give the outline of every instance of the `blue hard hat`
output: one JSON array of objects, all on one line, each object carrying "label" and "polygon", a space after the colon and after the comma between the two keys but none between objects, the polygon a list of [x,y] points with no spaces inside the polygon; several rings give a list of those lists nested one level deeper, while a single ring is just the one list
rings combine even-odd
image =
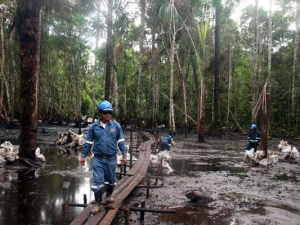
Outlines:
[{"label": "blue hard hat", "polygon": [[112,112],[113,110],[112,104],[109,102],[105,100],[106,101],[101,102],[98,106],[98,110],[99,112],[103,111],[107,111],[105,112],[109,111]]},{"label": "blue hard hat", "polygon": [[251,127],[251,129],[257,129],[257,128],[256,124],[252,124]]}]

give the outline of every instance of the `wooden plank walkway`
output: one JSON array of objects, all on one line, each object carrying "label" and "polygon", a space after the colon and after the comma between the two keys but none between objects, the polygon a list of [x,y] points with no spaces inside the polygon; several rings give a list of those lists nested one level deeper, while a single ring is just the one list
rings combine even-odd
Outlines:
[{"label": "wooden plank walkway", "polygon": [[99,225],[97,224],[105,225],[111,223],[122,204],[124,200],[131,192],[142,180],[146,176],[148,168],[150,163],[151,147],[155,142],[155,137],[148,133],[143,134],[149,138],[149,140],[142,143],[139,149],[139,155],[138,160],[134,163],[132,167],[122,179],[118,183],[114,190],[112,195],[115,199],[115,202],[108,205],[105,210],[102,211],[95,215],[91,214],[90,211],[94,206],[94,204],[90,204],[72,221],[71,225]]}]

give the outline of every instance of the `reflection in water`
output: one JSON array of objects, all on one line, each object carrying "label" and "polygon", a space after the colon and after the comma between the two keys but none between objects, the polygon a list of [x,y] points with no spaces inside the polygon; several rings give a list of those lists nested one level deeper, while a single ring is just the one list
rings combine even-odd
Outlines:
[{"label": "reflection in water", "polygon": [[[83,172],[79,163],[77,154],[60,154],[56,147],[41,147],[42,151],[47,161],[44,169],[32,170],[24,170],[19,172],[6,168],[0,168],[0,194],[1,198],[0,203],[0,224],[17,225],[26,224],[68,224],[84,209],[76,207],[69,207],[65,215],[62,214],[62,204],[73,203],[83,203],[83,195],[86,194],[89,203],[91,199],[90,182],[91,184],[90,172]],[[63,182],[70,182],[69,188],[63,188]],[[87,168],[90,168],[90,163],[87,159]]]}]

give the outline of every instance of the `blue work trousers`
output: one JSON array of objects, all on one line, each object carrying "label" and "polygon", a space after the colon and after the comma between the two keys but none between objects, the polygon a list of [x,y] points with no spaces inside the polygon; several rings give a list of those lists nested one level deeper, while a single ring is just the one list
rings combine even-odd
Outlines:
[{"label": "blue work trousers", "polygon": [[93,162],[93,187],[98,187],[96,188],[92,188],[92,191],[97,192],[104,188],[105,186],[105,182],[108,182],[108,190],[110,189],[112,190],[116,185],[117,180],[116,177],[117,158],[118,157],[114,156],[110,158],[103,158],[95,156],[94,155]]},{"label": "blue work trousers", "polygon": [[249,142],[247,146],[246,145],[246,150],[251,150],[249,149],[254,148],[254,152],[258,151],[257,150],[257,148],[259,144],[257,143],[255,143]]},{"label": "blue work trousers", "polygon": [[161,151],[168,150],[166,151],[170,151],[170,146],[168,142],[169,141],[163,140],[161,142]]}]

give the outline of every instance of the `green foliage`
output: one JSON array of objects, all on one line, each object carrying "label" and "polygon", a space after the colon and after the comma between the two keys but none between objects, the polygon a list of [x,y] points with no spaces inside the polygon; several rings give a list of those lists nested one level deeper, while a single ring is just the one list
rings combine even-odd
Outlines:
[{"label": "green foliage", "polygon": [[[98,21],[97,18],[98,7],[103,11],[106,6],[94,0],[89,1],[83,0],[80,4],[76,1],[62,14],[42,14],[41,55],[41,76],[39,91],[39,114],[41,118],[54,118],[75,117],[78,106],[82,114],[92,117],[93,107],[104,99],[106,63],[106,23],[105,16],[102,12]],[[175,13],[176,29],[179,29],[176,36],[176,52],[174,70],[174,104],[183,111],[183,79],[187,85],[187,100],[188,114],[196,121],[198,116],[197,105],[200,73],[204,78],[207,91],[206,106],[206,127],[211,126],[213,113],[213,97],[214,25],[214,0],[190,0],[188,1],[175,1]],[[247,128],[251,122],[253,83],[254,6],[249,6],[243,10],[240,21],[234,21],[231,17],[237,6],[245,2],[241,0],[222,1],[220,84],[221,126],[236,128],[235,122],[231,119],[226,125],[229,75],[229,51],[233,48],[232,70],[233,80],[230,109],[242,128]],[[170,22],[172,6],[169,1],[149,0],[146,5],[147,10],[143,61],[142,96],[140,114],[144,121],[149,121],[149,96],[151,84],[151,72],[154,68],[155,79],[154,92],[157,92],[157,107],[156,111],[157,123],[168,124],[169,113],[170,69],[169,55],[170,51]],[[281,7],[274,12],[273,21],[272,88],[272,129],[276,132],[295,134],[300,131],[297,125],[291,123],[291,90],[295,32],[291,27],[295,20],[295,10],[293,1],[279,0],[275,2]],[[114,46],[114,67],[112,71],[117,73],[119,104],[118,120],[128,121],[134,120],[136,111],[137,87],[139,62],[138,58],[139,26],[135,21],[139,19],[139,15],[128,11],[132,2],[116,0],[114,4],[113,38]],[[18,46],[9,36],[16,7],[11,1],[1,1],[8,6],[5,18],[6,67],[5,72],[9,89],[8,93],[13,93],[12,86],[17,85],[14,93],[16,106],[18,103],[19,76],[15,82],[13,74],[19,75],[19,65]],[[260,8],[259,12],[260,22],[260,40],[261,84],[265,83],[267,76],[267,52],[269,19],[268,10]],[[183,113],[175,107],[176,124],[183,125]],[[100,29],[100,46],[96,53],[95,46],[96,28]],[[97,54],[98,60],[96,75],[94,75],[94,53]],[[151,44],[151,31],[155,31],[155,45],[153,50]],[[8,96],[5,91],[4,105],[9,108]],[[14,116],[19,118],[19,107],[14,108]],[[46,4],[48,10],[51,2],[44,0],[40,2]],[[300,118],[300,113],[298,109],[297,122]],[[296,92],[300,94],[299,84]],[[195,60],[197,69],[193,68]],[[13,51],[13,56],[8,54]],[[111,102],[116,103],[114,98]]]}]

